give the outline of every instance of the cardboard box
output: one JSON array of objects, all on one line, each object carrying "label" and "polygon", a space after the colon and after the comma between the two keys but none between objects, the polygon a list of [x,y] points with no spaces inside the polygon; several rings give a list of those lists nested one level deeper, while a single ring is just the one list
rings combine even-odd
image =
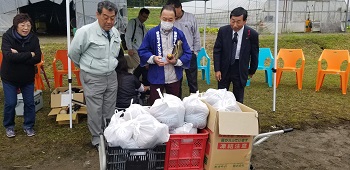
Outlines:
[{"label": "cardboard box", "polygon": [[[35,112],[36,112],[42,108],[43,108],[43,101],[42,90],[37,90],[35,91],[34,92],[34,96]],[[23,116],[24,109],[24,105],[22,93],[18,93],[20,94],[17,94],[17,104],[15,110],[17,116]]]},{"label": "cardboard box", "polygon": [[[59,124],[70,124],[70,115],[68,114],[58,114],[56,118],[56,120],[58,123]],[[78,124],[78,117],[77,113],[72,113],[72,123],[74,124]]]},{"label": "cardboard box", "polygon": [[[68,87],[57,87],[51,94],[51,108],[55,108],[64,106],[68,106],[68,104],[70,101],[69,94],[62,93],[68,90]],[[84,97],[83,93],[72,93],[72,99],[82,102],[84,102]],[[72,88],[84,89],[82,87],[82,86],[72,86]]]},{"label": "cardboard box", "polygon": [[[56,116],[56,120],[58,124],[69,124],[70,118],[70,114],[60,113],[62,109],[66,109],[66,107],[61,107],[59,108],[53,108],[48,115],[49,116]],[[80,109],[72,113],[72,120],[73,124],[77,124],[78,122],[79,115],[87,115],[87,111],[86,107],[82,106]]]},{"label": "cardboard box", "polygon": [[242,112],[232,112],[218,111],[210,105],[211,104],[206,103],[209,109],[209,113],[207,127],[209,131],[209,138],[207,144],[206,153],[204,161],[204,165],[206,170],[248,170],[250,167],[250,157],[251,157],[253,137],[259,133],[258,120],[258,112],[242,104],[238,103],[239,107],[241,108]]},{"label": "cardboard box", "polygon": [[[60,112],[62,109],[66,109],[66,107],[60,107],[58,108],[53,108],[48,115],[49,116],[58,116],[56,115],[60,114]],[[80,115],[87,115],[87,108],[84,106],[83,105],[80,109],[72,113],[76,113]]]}]

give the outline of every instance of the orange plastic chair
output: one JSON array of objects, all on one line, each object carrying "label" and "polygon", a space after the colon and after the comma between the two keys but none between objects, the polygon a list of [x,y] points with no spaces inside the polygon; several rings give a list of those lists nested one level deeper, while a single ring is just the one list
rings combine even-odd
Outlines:
[{"label": "orange plastic chair", "polygon": [[[54,79],[55,83],[55,88],[63,86],[62,85],[62,79],[63,75],[68,74],[68,59],[67,50],[57,50],[56,53],[55,57],[52,64],[53,64]],[[75,67],[73,62],[71,60],[71,68],[72,74],[75,74],[77,81],[78,85],[81,86],[80,78],[79,74],[80,70],[76,68]],[[58,60],[61,61],[62,65],[63,68],[60,70],[57,69],[57,62]]]},{"label": "orange plastic chair", "polygon": [[38,90],[45,90],[44,82],[43,81],[41,77],[41,70],[42,66],[44,63],[44,55],[42,54],[41,58],[41,62],[37,64],[36,65],[37,69],[37,73],[35,75],[35,82],[34,80],[35,85],[35,89]]},{"label": "orange plastic chair", "polygon": [[[283,60],[283,67],[277,65],[276,78],[276,86],[277,88],[279,84],[281,79],[282,74],[284,71],[289,72],[296,72],[296,79],[299,91],[300,90],[302,89],[302,82],[304,71],[305,64],[305,60],[304,55],[302,49],[280,49],[276,60],[277,63],[280,59]],[[298,67],[297,64],[300,59],[301,61],[301,66]]]},{"label": "orange plastic chair", "polygon": [[[342,94],[346,94],[347,90],[349,71],[350,73],[350,59],[348,50],[338,50],[324,49],[318,61],[318,67],[316,83],[316,91],[319,91],[323,83],[325,75],[328,74],[336,74],[340,75],[340,86],[342,90]],[[322,69],[322,60],[325,60],[327,63],[327,67],[326,69]],[[346,68],[343,72],[341,69],[342,64],[345,60],[346,62]]]}]

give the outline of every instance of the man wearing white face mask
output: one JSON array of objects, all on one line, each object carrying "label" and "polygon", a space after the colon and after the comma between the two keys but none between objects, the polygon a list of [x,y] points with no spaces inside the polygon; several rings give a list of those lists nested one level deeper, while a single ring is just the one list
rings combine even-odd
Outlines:
[{"label": "man wearing white face mask", "polygon": [[[175,21],[176,14],[175,9],[172,5],[166,5],[162,7],[160,18],[161,22],[160,25],[155,27],[148,31],[138,51],[140,58],[140,65],[144,66],[149,63],[148,79],[150,83],[150,95],[149,104],[153,104],[154,102],[159,96],[156,90],[159,87],[162,92],[165,88],[167,94],[172,94],[176,96],[180,96],[180,89],[181,79],[183,75],[182,73],[184,68],[189,68],[192,55],[191,50],[186,40],[184,33],[180,30],[173,26]],[[183,52],[182,56],[177,59],[173,57],[169,59],[167,56],[172,53],[174,46],[179,39],[183,42],[182,46]]]}]

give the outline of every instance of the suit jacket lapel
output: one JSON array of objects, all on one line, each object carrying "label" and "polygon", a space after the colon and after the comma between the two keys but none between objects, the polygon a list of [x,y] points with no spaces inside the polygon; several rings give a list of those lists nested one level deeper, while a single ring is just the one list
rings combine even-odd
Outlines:
[{"label": "suit jacket lapel", "polygon": [[[227,43],[227,45],[228,49],[232,49],[228,51],[230,51],[231,52],[233,47],[232,43],[232,39],[233,31],[231,27],[228,27],[227,34],[226,33],[227,37],[231,40],[229,42],[231,43]],[[231,56],[231,53],[228,55]]]},{"label": "suit jacket lapel", "polygon": [[240,59],[241,59],[243,55],[242,55],[245,48],[246,48],[247,40],[248,42],[247,35],[247,30],[248,30],[246,26],[245,25],[243,32],[241,46],[240,52],[239,56],[240,54]]}]

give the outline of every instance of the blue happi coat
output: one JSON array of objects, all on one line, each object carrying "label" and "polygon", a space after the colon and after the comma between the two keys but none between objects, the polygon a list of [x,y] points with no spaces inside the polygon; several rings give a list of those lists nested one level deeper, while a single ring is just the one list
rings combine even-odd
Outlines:
[{"label": "blue happi coat", "polygon": [[[162,52],[163,52],[162,48],[161,35],[160,26],[156,26],[147,32],[147,33],[139,49],[138,48],[138,53],[140,57],[140,64],[142,67],[146,65],[149,58],[153,56],[153,55],[158,56],[163,56]],[[175,68],[176,76],[179,81],[183,75],[183,69],[190,68],[190,62],[192,55],[192,53],[183,32],[175,27],[173,27],[173,39],[175,44],[177,40],[181,40],[183,43],[182,47],[183,51],[183,55],[179,59],[184,64],[181,66],[174,66]],[[148,81],[152,84],[165,84],[165,79],[164,66],[159,66],[156,64],[149,64]]]}]

